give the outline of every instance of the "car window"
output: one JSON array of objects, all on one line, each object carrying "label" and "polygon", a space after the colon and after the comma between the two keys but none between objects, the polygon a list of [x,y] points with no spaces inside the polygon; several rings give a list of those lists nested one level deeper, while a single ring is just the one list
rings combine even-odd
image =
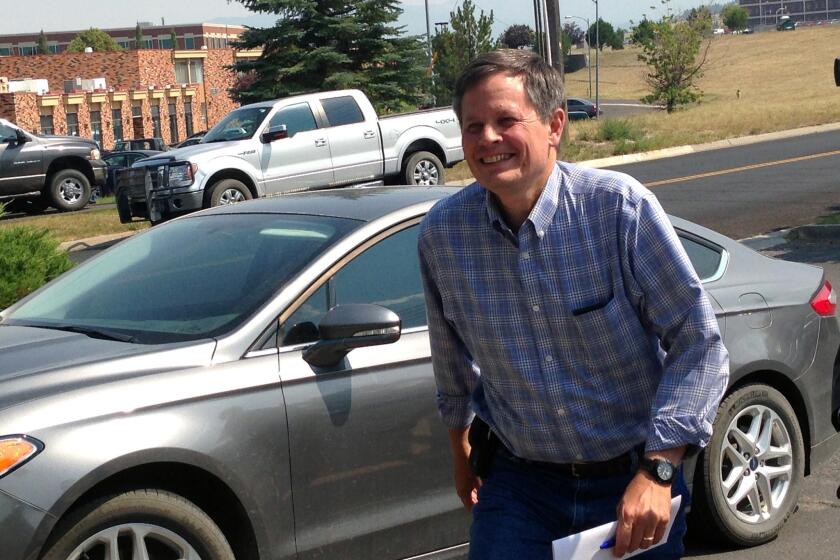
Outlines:
[{"label": "car window", "polygon": [[352,96],[344,96],[340,97],[326,98],[320,100],[328,119],[330,126],[338,126],[356,123],[364,121],[364,117],[362,112],[355,100]]},{"label": "car window", "polygon": [[127,165],[126,160],[126,156],[121,154],[116,155],[112,155],[106,156],[103,159],[108,167],[124,167]]},{"label": "car window", "polygon": [[315,341],[318,337],[317,325],[327,310],[337,305],[352,303],[367,303],[381,305],[400,315],[402,330],[426,326],[426,310],[416,249],[419,226],[415,225],[400,231],[384,239],[366,250],[340,269],[333,277],[303,303],[286,321],[282,345],[289,345]]},{"label": "car window", "polygon": [[569,99],[568,102],[568,106],[571,107],[579,107],[583,105],[584,104],[576,100]]},{"label": "car window", "polygon": [[63,276],[9,315],[8,323],[41,326],[73,325],[117,331],[133,336],[141,343],[160,343],[193,340],[223,335],[240,325],[315,258],[356,225],[356,221],[330,217],[265,214],[232,214],[194,217],[175,221],[128,240]]},{"label": "car window", "polygon": [[126,165],[128,166],[132,165],[135,162],[148,156],[141,154],[129,154],[128,156],[127,154]]},{"label": "car window", "polygon": [[317,129],[317,125],[308,103],[299,103],[279,110],[272,118],[269,124],[270,127],[281,125],[286,125],[288,136],[291,137],[299,132]]},{"label": "car window", "polygon": [[699,242],[682,235],[678,236],[698,276],[702,280],[708,280],[715,276],[719,270],[722,258],[722,250]]},{"label": "car window", "polygon": [[15,129],[7,125],[0,123],[0,142],[16,141],[16,134]]}]

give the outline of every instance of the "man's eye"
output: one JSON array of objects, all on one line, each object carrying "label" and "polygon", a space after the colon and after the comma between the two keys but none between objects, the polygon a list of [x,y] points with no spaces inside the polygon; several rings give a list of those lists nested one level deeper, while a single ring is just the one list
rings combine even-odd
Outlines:
[{"label": "man's eye", "polygon": [[472,134],[476,134],[481,132],[483,126],[479,124],[469,124],[466,128],[467,132]]}]

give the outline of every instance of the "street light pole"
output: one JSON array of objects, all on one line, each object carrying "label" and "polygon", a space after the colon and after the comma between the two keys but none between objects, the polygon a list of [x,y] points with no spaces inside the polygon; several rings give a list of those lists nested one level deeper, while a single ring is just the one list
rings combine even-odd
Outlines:
[{"label": "street light pole", "polygon": [[598,4],[598,0],[594,0],[596,10],[595,15],[596,37],[596,74],[595,85],[596,89],[595,100],[596,107],[595,118],[599,118],[600,109],[599,96],[599,72],[600,68],[599,59],[599,52],[601,48],[599,33],[600,24],[599,26]]},{"label": "street light pole", "polygon": [[429,5],[428,0],[425,0],[426,32],[427,30],[427,45],[429,65],[429,72],[431,91],[431,97],[432,105],[436,107],[436,102],[434,92],[434,81],[433,56],[430,29],[430,22]]},{"label": "street light pole", "polygon": [[568,15],[563,17],[566,19],[572,19],[574,18],[583,20],[586,24],[586,32],[584,35],[584,39],[586,43],[587,47],[587,56],[588,82],[588,97],[591,98],[592,96],[592,84],[591,61],[591,45],[587,37],[590,24],[590,20],[587,18],[579,16],[572,16]]}]

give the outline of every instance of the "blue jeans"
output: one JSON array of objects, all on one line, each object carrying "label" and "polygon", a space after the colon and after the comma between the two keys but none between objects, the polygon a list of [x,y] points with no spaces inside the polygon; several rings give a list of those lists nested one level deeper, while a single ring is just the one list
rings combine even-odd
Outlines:
[{"label": "blue jeans", "polygon": [[[616,507],[634,473],[602,478],[576,478],[559,474],[547,469],[517,461],[502,454],[497,454],[491,473],[486,477],[478,495],[478,502],[473,509],[469,556],[469,560],[552,560],[552,541],[584,530],[616,520]],[[642,560],[681,558],[684,552],[683,537],[686,531],[685,508],[689,500],[689,493],[680,469],[672,486],[672,495],[682,494],[682,506],[673,526],[667,543],[636,557]]]}]

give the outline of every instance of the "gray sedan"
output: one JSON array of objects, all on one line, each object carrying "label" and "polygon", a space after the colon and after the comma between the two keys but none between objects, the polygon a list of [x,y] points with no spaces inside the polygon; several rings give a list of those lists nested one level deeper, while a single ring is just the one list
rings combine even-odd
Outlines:
[{"label": "gray sedan", "polygon": [[[465,554],[469,520],[453,490],[446,432],[436,416],[424,303],[415,248],[419,221],[436,200],[455,191],[447,188],[384,187],[322,191],[220,207],[181,218],[131,238],[73,270],[0,314],[0,549],[4,560],[231,559],[341,558],[350,559],[454,558]],[[713,444],[699,457],[695,487],[704,513],[725,537],[744,545],[772,539],[795,506],[802,477],[839,445],[837,415],[840,399],[836,297],[819,269],[768,259],[701,227],[674,218],[675,227],[715,303],[732,357],[732,386],[720,410]]]}]

